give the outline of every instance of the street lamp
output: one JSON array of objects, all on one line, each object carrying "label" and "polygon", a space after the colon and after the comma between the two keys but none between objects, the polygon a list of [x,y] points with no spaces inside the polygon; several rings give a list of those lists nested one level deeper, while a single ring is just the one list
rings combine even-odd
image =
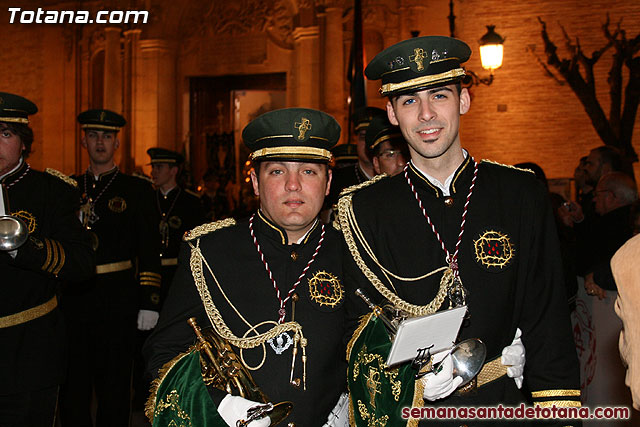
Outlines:
[{"label": "street lamp", "polygon": [[[469,69],[465,69],[467,75],[463,78],[462,82],[465,87],[469,87],[481,84],[488,85],[492,84],[494,76],[493,71],[502,66],[503,60],[503,47],[505,39],[495,32],[495,25],[487,25],[487,33],[482,36],[479,41],[480,49],[481,63],[483,68],[489,71],[489,76],[484,78],[479,76],[473,71]],[[455,20],[453,0],[450,0],[449,5],[450,9],[450,13],[448,17],[451,37],[455,37]]]}]

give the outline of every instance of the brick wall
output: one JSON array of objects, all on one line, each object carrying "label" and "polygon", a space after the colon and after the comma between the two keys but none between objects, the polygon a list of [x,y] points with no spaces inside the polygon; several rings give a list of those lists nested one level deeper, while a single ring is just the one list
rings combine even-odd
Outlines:
[{"label": "brick wall", "polygon": [[[544,49],[538,15],[546,22],[550,36],[557,46],[562,57],[567,56],[559,23],[563,25],[570,36],[579,38],[584,51],[589,54],[605,44],[601,26],[609,12],[613,25],[623,17],[622,26],[630,39],[640,33],[640,1],[629,1],[523,0],[516,2],[506,2],[498,0],[457,0],[455,6],[457,36],[471,45],[474,52],[468,66],[483,76],[488,73],[481,68],[477,40],[486,32],[485,25],[496,24],[496,31],[506,38],[503,67],[495,72],[495,82],[490,86],[474,87],[471,110],[462,121],[462,142],[477,157],[487,158],[506,163],[533,161],[542,166],[549,178],[570,177],[580,156],[588,154],[589,149],[602,144],[581,104],[568,85],[561,85],[546,75],[532,51],[544,60]],[[596,68],[597,95],[605,112],[609,111],[607,76],[611,55],[609,51],[601,59]],[[636,151],[640,153],[640,118],[636,122],[633,141]],[[498,112],[498,106],[506,107],[506,111]]]}]

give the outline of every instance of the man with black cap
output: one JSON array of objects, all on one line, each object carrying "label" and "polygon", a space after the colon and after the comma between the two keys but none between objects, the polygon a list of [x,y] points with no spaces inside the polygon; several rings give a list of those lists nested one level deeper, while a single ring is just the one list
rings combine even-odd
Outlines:
[{"label": "man with black cap", "polygon": [[[259,197],[260,209],[247,220],[224,220],[197,227],[186,235],[173,285],[156,328],[147,342],[144,351],[151,373],[156,377],[164,364],[194,343],[195,334],[186,321],[193,316],[202,327],[212,325],[222,339],[232,345],[244,370],[249,370],[256,384],[272,402],[291,401],[294,409],[286,420],[291,425],[320,425],[326,423],[331,412],[342,414],[342,425],[346,425],[346,397],[339,398],[346,387],[343,339],[344,297],[341,271],[340,234],[319,222],[318,215],[331,184],[331,173],[327,165],[331,156],[330,149],[339,140],[340,126],[331,116],[313,109],[291,108],[264,113],[247,125],[243,132],[243,139],[250,151],[254,167],[251,176],[254,192]],[[197,425],[235,425],[238,420],[248,418],[247,410],[259,404],[256,396],[234,396],[218,389],[205,391],[198,361],[193,384],[175,372],[183,372],[189,356],[183,356],[164,366],[162,380],[152,395],[150,417],[155,407],[155,424],[167,426],[179,407]],[[270,418],[264,417],[251,422],[250,427],[269,425]],[[198,406],[185,399],[187,389],[192,397],[200,390]],[[275,421],[278,414],[274,411],[267,414]]]},{"label": "man with black cap", "polygon": [[65,294],[64,311],[70,326],[69,341],[72,346],[67,381],[63,390],[60,408],[63,425],[78,426],[91,425],[91,401],[93,387],[97,400],[97,425],[128,425],[130,410],[130,395],[135,329],[146,330],[153,328],[158,318],[161,279],[160,272],[158,225],[158,214],[154,206],[153,192],[150,183],[143,179],[122,173],[114,162],[114,155],[119,146],[118,131],[127,123],[122,116],[109,110],[88,110],[78,115],[78,121],[84,133],[81,142],[89,155],[89,167],[85,173],[74,177],[82,194],[80,216],[82,223],[92,236],[97,259],[96,275],[89,281],[69,286]]},{"label": "man with black cap", "polygon": [[392,176],[396,175],[402,171],[409,157],[407,144],[402,135],[398,127],[391,124],[386,116],[379,116],[373,118],[366,131],[365,141],[369,156],[372,158],[375,174],[378,175],[383,173]]},{"label": "man with black cap", "polygon": [[[395,44],[378,54],[365,69],[369,80],[382,79],[381,94],[388,97],[387,111],[390,122],[399,127],[409,146],[411,160],[403,173],[377,182],[340,198],[338,216],[352,262],[345,263],[346,309],[354,323],[368,308],[353,292],[359,286],[376,302],[387,301],[410,317],[426,315],[452,307],[467,305],[469,316],[460,329],[458,339],[480,338],[486,346],[486,363],[474,381],[456,392],[463,379],[453,375],[453,359],[442,352],[433,361],[443,360],[441,368],[417,380],[407,377],[401,386],[416,391],[409,394],[404,406],[421,406],[424,398],[432,405],[449,407],[516,406],[529,400],[544,407],[580,406],[578,366],[564,294],[561,260],[554,222],[546,192],[531,173],[486,161],[478,162],[461,146],[459,133],[460,117],[469,110],[471,100],[467,89],[459,85],[465,72],[461,65],[469,58],[471,50],[465,43],[449,37],[418,37]],[[358,384],[350,383],[352,404],[359,399],[364,404],[353,406],[356,425],[383,415],[375,407],[388,408],[390,393],[377,394],[375,399],[353,394]],[[523,357],[522,352],[512,352],[508,346],[521,329],[526,355],[526,390],[521,391],[509,376],[518,376],[509,365]],[[350,369],[367,370],[367,364],[357,364],[361,350],[372,345],[367,340],[370,325],[360,324],[350,343]],[[394,420],[401,420],[401,403],[386,413]]]},{"label": "man with black cap", "polygon": [[0,92],[0,273],[2,284],[2,296],[0,300],[0,340],[3,350],[0,356],[0,426],[50,426],[54,424],[59,386],[64,379],[65,363],[65,349],[63,319],[58,306],[59,280],[83,280],[91,276],[95,265],[89,237],[83,230],[75,214],[78,203],[75,182],[61,173],[51,169],[41,172],[32,169],[26,160],[31,150],[34,136],[29,124],[29,116],[37,112],[36,105],[21,96]]}]

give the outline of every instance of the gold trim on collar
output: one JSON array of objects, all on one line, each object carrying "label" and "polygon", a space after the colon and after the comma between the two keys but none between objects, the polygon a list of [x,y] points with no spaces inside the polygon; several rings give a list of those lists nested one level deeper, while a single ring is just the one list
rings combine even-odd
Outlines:
[{"label": "gold trim on collar", "polygon": [[27,118],[13,117],[0,117],[0,122],[16,123],[27,124],[29,123],[29,120]]},{"label": "gold trim on collar", "polygon": [[379,91],[382,96],[385,96],[393,92],[400,90],[419,86],[423,84],[437,83],[438,82],[466,75],[465,71],[461,68],[457,68],[446,72],[434,75],[428,75],[412,79],[398,83],[389,83],[382,85]]},{"label": "gold trim on collar", "polygon": [[308,240],[315,229],[317,228],[318,224],[320,221],[316,218],[315,222],[314,223],[310,229],[308,230],[305,238],[303,242],[305,245],[308,241]]},{"label": "gold trim on collar", "polygon": [[415,174],[432,188],[436,193],[436,198],[439,198],[441,190],[437,187],[432,184],[410,161],[409,163],[409,167]]},{"label": "gold trim on collar", "polygon": [[270,227],[277,231],[280,235],[282,240],[282,244],[286,246],[287,240],[286,236],[282,233],[282,231],[270,222],[266,217],[262,215],[261,210],[257,211],[259,217]]},{"label": "gold trim on collar", "polygon": [[471,157],[467,152],[467,156],[463,162],[462,166],[463,165],[453,179],[451,183],[451,187],[454,194],[456,193],[455,185],[456,181],[467,166],[469,164]]},{"label": "gold trim on collar", "polygon": [[[284,146],[279,147],[268,147],[257,150],[251,153],[250,158],[254,160],[261,157],[277,155],[309,155],[318,157],[329,160],[331,159],[331,152],[325,149],[313,147],[299,146]],[[316,139],[322,139],[321,137]]]},{"label": "gold trim on collar", "polygon": [[375,140],[371,147],[371,149],[375,148],[378,145],[385,141],[400,137],[402,136],[401,133],[395,133],[391,134],[388,134],[381,137]]},{"label": "gold trim on collar", "polygon": [[103,125],[99,124],[82,124],[81,127],[82,129],[87,130],[91,129],[104,130],[116,131],[117,133],[120,129],[120,127],[116,126]]}]

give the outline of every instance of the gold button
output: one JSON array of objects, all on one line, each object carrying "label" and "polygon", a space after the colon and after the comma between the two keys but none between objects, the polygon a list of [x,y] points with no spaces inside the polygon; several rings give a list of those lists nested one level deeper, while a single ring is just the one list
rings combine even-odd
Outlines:
[{"label": "gold button", "polygon": [[291,254],[291,258],[293,261],[297,261],[297,260],[299,256],[297,253],[298,252],[292,251]]},{"label": "gold button", "polygon": [[449,207],[453,206],[454,202],[453,198],[449,196],[447,196],[446,198],[445,196],[444,202],[447,207]]}]

